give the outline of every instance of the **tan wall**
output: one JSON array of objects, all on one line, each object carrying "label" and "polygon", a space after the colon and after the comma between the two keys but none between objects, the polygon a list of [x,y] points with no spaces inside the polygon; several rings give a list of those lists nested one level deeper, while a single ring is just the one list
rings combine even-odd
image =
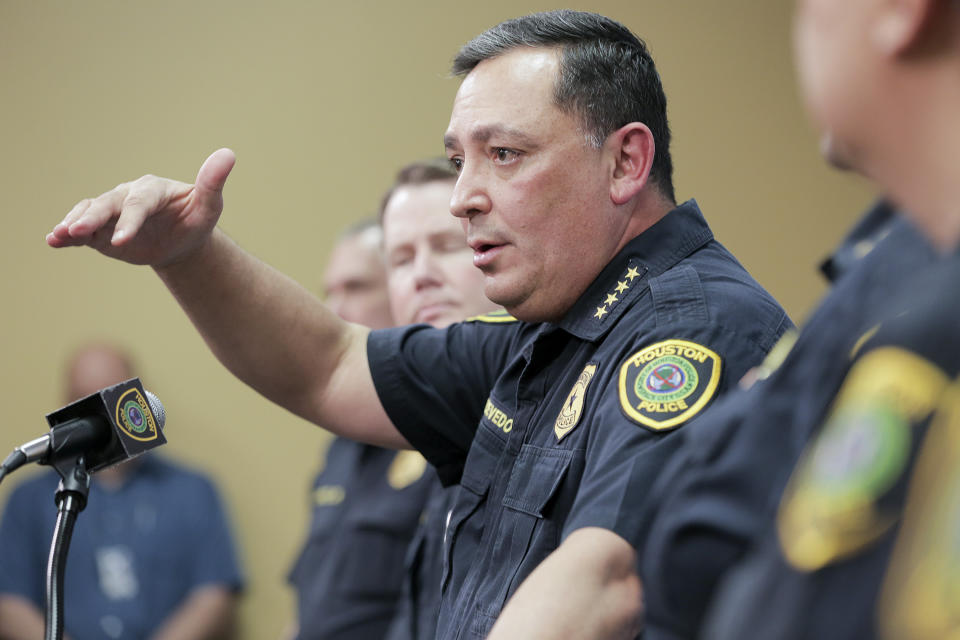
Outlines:
[{"label": "tan wall", "polygon": [[[486,27],[523,12],[553,7],[541,2],[270,2],[64,2],[0,0],[0,217],[3,234],[0,350],[1,452],[44,431],[43,415],[59,405],[61,360],[78,342],[91,336],[112,337],[136,351],[145,383],[165,401],[169,416],[167,452],[210,470],[223,487],[243,550],[250,585],[242,612],[245,639],[276,637],[290,614],[292,601],[283,577],[306,525],[306,490],[324,434],[259,398],[221,369],[150,269],[120,266],[86,250],[52,251],[42,237],[76,201],[148,172],[190,181],[207,153],[221,146],[234,147],[240,160],[229,182],[222,226],[246,248],[315,290],[335,232],[353,218],[373,211],[396,166],[410,159],[442,152],[441,138],[457,82],[446,78],[446,67],[459,45]],[[664,78],[672,117],[678,198],[697,197],[721,239],[799,320],[824,290],[812,267],[871,197],[866,186],[824,168],[797,99],[790,58],[789,3],[766,0],[601,2],[580,6],[618,18],[648,40]],[[16,478],[0,487],[2,501]]]}]

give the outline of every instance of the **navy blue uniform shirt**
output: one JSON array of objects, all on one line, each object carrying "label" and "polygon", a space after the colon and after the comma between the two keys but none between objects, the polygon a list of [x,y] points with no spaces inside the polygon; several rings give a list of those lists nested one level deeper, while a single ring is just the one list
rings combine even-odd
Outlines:
[{"label": "navy blue uniform shirt", "polygon": [[655,484],[648,540],[641,563],[641,578],[644,584],[647,640],[697,637],[707,605],[722,574],[741,557],[774,509],[794,463],[828,408],[850,366],[854,354],[879,323],[897,307],[889,294],[936,260],[933,250],[917,232],[882,206],[868,214],[837,251],[832,272],[839,281],[806,324],[790,354],[775,373],[746,392],[731,393],[685,431],[686,443]]},{"label": "navy blue uniform shirt", "polygon": [[760,361],[791,323],[782,309],[713,237],[696,204],[690,200],[633,240],[609,263],[559,323],[467,322],[441,330],[420,326],[372,332],[368,344],[370,367],[381,402],[402,434],[436,466],[443,482],[461,485],[446,532],[438,638],[485,637],[505,603],[525,578],[574,530],[585,527],[605,527],[640,549],[641,515],[652,484],[680,442],[676,428],[704,409],[716,395],[733,386],[746,370]]},{"label": "navy blue uniform shirt", "polygon": [[[755,547],[723,581],[704,627],[703,637],[719,640],[747,637],[793,639],[944,638],[953,634],[930,626],[932,612],[945,607],[954,613],[948,622],[956,632],[958,606],[955,590],[938,594],[947,598],[913,599],[915,630],[906,625],[893,632],[877,624],[890,608],[877,606],[922,444],[938,428],[937,413],[960,369],[960,344],[957,318],[960,313],[960,260],[953,258],[914,274],[893,308],[904,311],[888,315],[860,348],[831,407],[794,468],[788,484]],[[932,572],[953,573],[944,583],[956,585],[956,519],[949,525],[950,551]],[[935,580],[932,575],[920,576],[920,561],[906,572],[919,596]],[[931,545],[917,559],[934,552]],[[951,518],[960,513],[954,502]]]},{"label": "navy blue uniform shirt", "polygon": [[370,640],[384,638],[397,609],[404,575],[404,556],[418,526],[428,497],[439,480],[421,455],[411,451],[394,451],[335,437],[326,452],[325,461],[314,482],[312,518],[308,538],[289,576],[289,581],[297,590],[299,640]]}]

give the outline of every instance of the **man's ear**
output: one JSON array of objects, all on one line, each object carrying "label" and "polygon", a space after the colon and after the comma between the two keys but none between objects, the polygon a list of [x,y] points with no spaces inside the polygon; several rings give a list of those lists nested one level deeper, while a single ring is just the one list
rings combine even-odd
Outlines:
[{"label": "man's ear", "polygon": [[655,145],[652,133],[646,125],[638,122],[632,122],[611,133],[607,141],[614,155],[614,168],[611,185],[611,200],[618,205],[625,204],[642,190],[647,183],[655,153]]},{"label": "man's ear", "polygon": [[927,44],[926,39],[937,26],[939,14],[947,3],[942,0],[880,0],[872,25],[871,34],[875,46],[882,52],[891,57],[899,57],[924,48]]}]

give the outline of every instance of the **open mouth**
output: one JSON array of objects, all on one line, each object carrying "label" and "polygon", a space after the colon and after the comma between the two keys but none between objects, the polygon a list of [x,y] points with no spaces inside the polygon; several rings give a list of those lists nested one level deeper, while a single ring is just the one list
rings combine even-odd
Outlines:
[{"label": "open mouth", "polygon": [[481,244],[474,249],[473,261],[475,266],[482,269],[491,266],[491,264],[502,250],[505,245]]}]

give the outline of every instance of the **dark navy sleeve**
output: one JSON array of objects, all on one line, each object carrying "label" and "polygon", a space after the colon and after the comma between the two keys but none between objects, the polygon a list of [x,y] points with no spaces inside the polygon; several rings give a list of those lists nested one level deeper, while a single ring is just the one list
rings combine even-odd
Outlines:
[{"label": "dark navy sleeve", "polygon": [[444,485],[457,483],[490,390],[511,355],[516,338],[524,323],[488,324],[480,322],[464,322],[440,330],[420,325],[371,332],[368,342],[368,360],[379,399],[393,423],[414,447],[419,450],[436,469]]},{"label": "dark navy sleeve", "polygon": [[[771,486],[784,483],[790,467],[782,461],[793,459],[791,444],[770,413],[771,421],[748,420],[757,410],[757,402],[793,406],[791,398],[767,392],[763,381],[750,390],[731,393],[687,428],[683,445],[651,488],[656,498],[644,520],[648,531],[641,564],[647,610],[647,634],[651,640],[695,635],[713,590],[724,571],[741,556],[769,510],[762,507],[773,493]],[[669,508],[653,510],[663,503]]]}]

